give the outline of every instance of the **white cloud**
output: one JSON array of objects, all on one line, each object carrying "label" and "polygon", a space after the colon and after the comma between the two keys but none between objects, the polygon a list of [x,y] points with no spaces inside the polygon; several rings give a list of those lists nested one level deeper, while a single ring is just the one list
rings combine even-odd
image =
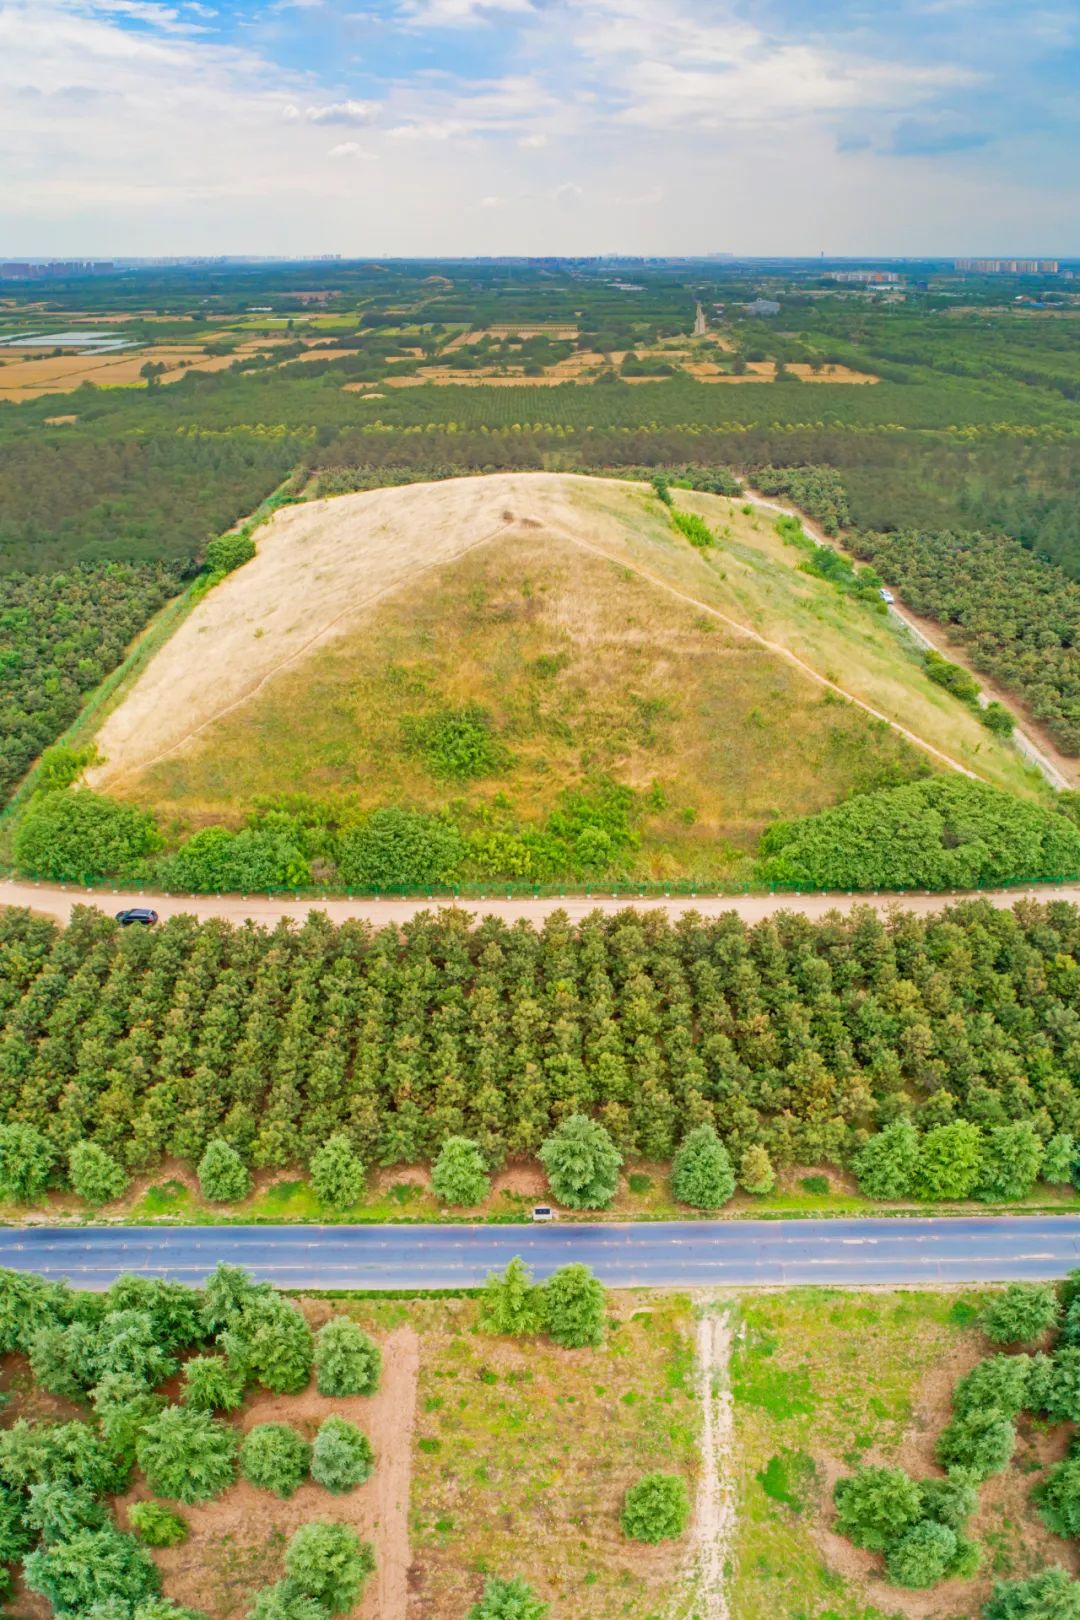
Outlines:
[{"label": "white cloud", "polygon": [[332,159],[345,159],[369,156],[365,148],[355,141],[347,141],[336,145],[329,149],[327,156]]},{"label": "white cloud", "polygon": [[358,125],[368,125],[378,116],[379,110],[378,104],[354,99],[320,106],[309,106],[302,115],[308,123],[319,125],[335,124]]},{"label": "white cloud", "polygon": [[415,27],[450,28],[467,27],[495,20],[501,15],[531,13],[535,9],[531,0],[402,0],[400,14],[403,19]]},{"label": "white cloud", "polygon": [[535,133],[520,138],[518,145],[525,149],[540,150],[547,146],[548,142],[548,136],[542,133]]},{"label": "white cloud", "polygon": [[479,208],[486,210],[494,210],[502,207],[502,199],[496,195],[488,195],[481,198],[479,202]]}]

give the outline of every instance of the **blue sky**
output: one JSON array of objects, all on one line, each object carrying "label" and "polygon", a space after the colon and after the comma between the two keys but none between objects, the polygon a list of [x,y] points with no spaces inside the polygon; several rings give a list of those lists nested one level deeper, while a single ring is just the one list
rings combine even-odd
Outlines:
[{"label": "blue sky", "polygon": [[1080,256],[1080,9],[1075,0],[815,0],[209,0],[0,0],[0,254],[338,252],[349,255],[582,252],[881,254],[1032,252]]}]

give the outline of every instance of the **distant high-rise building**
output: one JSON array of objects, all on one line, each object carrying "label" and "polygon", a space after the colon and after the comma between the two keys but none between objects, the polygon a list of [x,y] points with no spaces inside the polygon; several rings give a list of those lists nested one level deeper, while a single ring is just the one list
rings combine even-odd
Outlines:
[{"label": "distant high-rise building", "polygon": [[977,259],[963,258],[954,260],[954,268],[959,271],[965,271],[982,274],[1056,274],[1059,270],[1059,262],[1055,259],[1024,259],[1012,258],[990,259]]}]

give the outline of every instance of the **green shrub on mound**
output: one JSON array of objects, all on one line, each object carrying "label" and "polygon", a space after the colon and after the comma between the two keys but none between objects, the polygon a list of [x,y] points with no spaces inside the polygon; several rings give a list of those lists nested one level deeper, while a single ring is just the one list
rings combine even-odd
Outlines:
[{"label": "green shrub on mound", "polygon": [[1062,815],[976,781],[950,775],[859,796],[810,817],[775,823],[760,840],[758,874],[764,882],[824,889],[948,889],[1080,876],[1080,829]]},{"label": "green shrub on mound", "polygon": [[109,875],[124,877],[137,871],[145,857],[161,847],[161,839],[151,814],[80,788],[36,795],[16,828],[13,849],[18,868],[26,875],[57,882],[83,882]]}]

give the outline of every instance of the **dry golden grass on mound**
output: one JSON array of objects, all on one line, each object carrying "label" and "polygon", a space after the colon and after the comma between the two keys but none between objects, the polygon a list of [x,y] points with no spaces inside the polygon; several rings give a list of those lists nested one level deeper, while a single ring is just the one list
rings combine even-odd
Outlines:
[{"label": "dry golden grass on mound", "polygon": [[[902,771],[916,769],[915,751],[859,711],[830,699],[785,662],[602,558],[579,554],[567,541],[538,536],[494,541],[377,606],[362,622],[268,684],[251,702],[210,726],[190,747],[146,770],[131,785],[139,799],[198,818],[233,814],[293,782],[318,797],[347,793],[365,807],[408,802],[434,809],[454,797],[477,803],[504,792],[519,815],[537,821],[553,808],[562,790],[600,772],[646,793],[660,780],[666,804],[650,813],[647,847],[663,846],[678,871],[726,861],[725,845],[749,850],[770,816],[814,810],[832,802],[888,759]],[[497,776],[467,783],[437,782],[403,740],[408,721],[477,704],[491,715],[512,760]]]},{"label": "dry golden grass on mound", "polygon": [[[805,813],[879,781],[881,767],[926,768],[921,743],[933,769],[955,761],[998,785],[1033,793],[1019,758],[923,673],[918,655],[889,620],[799,569],[804,553],[781,542],[769,517],[729,499],[678,491],[678,503],[705,518],[717,541],[706,553],[689,546],[651,490],[624,481],[522,472],[384,489],[285,508],[259,533],[257,557],[210,592],[141,674],[101,727],[93,785],[188,820],[240,819],[257,797],[281,792],[344,793],[361,805],[410,802],[430,807],[507,792],[517,815],[543,815],[567,785],[604,772],[637,788],[664,787],[651,815],[640,876],[723,875],[771,816]],[[401,741],[404,721],[468,704],[488,710],[512,758],[507,770],[478,784],[438,783]],[[861,701],[892,726],[856,707]]]}]

